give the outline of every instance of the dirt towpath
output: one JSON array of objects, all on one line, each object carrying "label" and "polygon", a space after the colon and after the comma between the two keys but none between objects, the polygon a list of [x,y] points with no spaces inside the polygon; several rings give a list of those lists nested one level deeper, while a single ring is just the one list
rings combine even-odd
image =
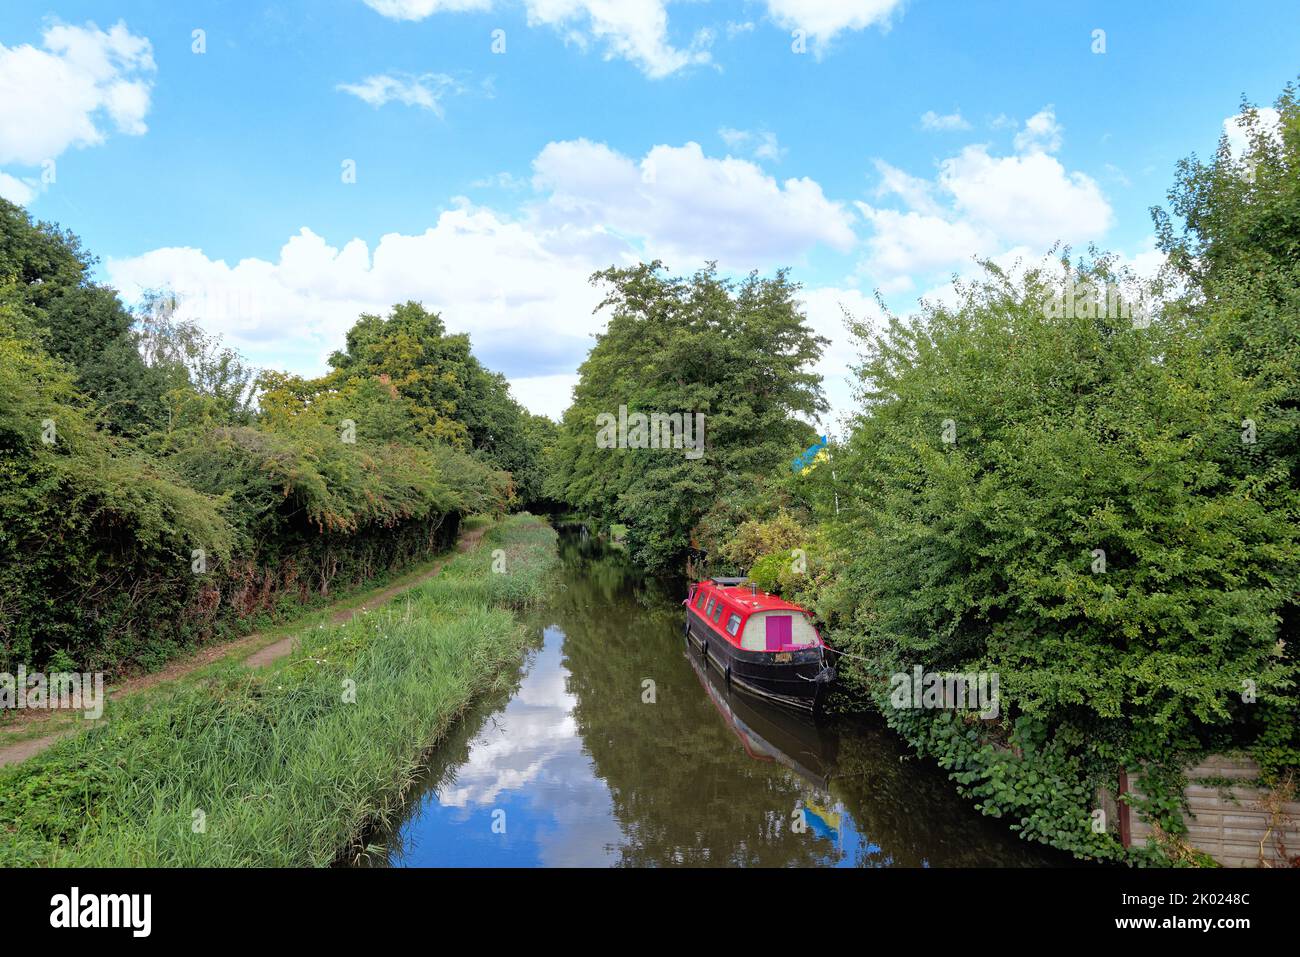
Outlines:
[{"label": "dirt towpath", "polygon": [[[261,633],[255,633],[233,641],[213,644],[172,662],[159,671],[129,678],[109,690],[107,695],[110,700],[116,700],[184,677],[226,656],[237,656],[245,649],[255,648],[266,637]],[[437,575],[450,558],[446,557],[438,561],[423,574],[414,579],[400,582],[370,596],[360,605],[341,608],[330,615],[331,624],[344,624],[355,615],[382,605],[404,592],[416,587]],[[0,747],[0,766],[19,763],[43,751],[64,737],[85,729],[89,722],[79,722],[54,733],[22,740]],[[244,664],[249,667],[261,667],[287,656],[297,646],[298,636],[291,636],[259,649],[245,658]],[[463,532],[458,541],[458,551],[465,552],[476,548],[490,526],[481,526]],[[50,712],[29,712],[32,722],[51,721]],[[21,716],[8,727],[20,727],[24,722]]]},{"label": "dirt towpath", "polygon": [[[382,605],[402,593],[436,576],[448,559],[444,558],[435,564],[429,571],[413,582],[407,582],[393,586],[378,593],[359,606],[341,610],[331,615],[332,624],[345,624],[357,614]],[[297,646],[299,636],[292,636],[260,649],[243,662],[249,667],[262,667],[286,656]],[[467,531],[458,541],[458,550],[464,552],[475,548],[487,530],[486,526]]]}]

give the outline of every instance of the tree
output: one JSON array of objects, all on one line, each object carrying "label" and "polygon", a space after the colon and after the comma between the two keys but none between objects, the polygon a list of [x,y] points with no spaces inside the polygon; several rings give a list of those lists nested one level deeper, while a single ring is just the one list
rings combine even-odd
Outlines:
[{"label": "tree", "polygon": [[[713,264],[688,278],[667,277],[660,262],[596,273],[592,282],[608,287],[601,308],[611,309],[610,320],[581,368],[573,404],[565,414],[547,492],[553,497],[630,527],[628,543],[636,559],[651,567],[667,566],[688,550],[697,521],[719,501],[743,495],[760,477],[788,462],[805,447],[814,430],[797,417],[826,410],[819,377],[811,369],[826,342],[808,329],[794,299],[798,288],[783,270],[770,279],[752,274],[738,284],[720,277]],[[629,429],[611,449],[598,433],[614,419],[635,424],[637,415],[681,416],[681,429],[703,423],[699,433],[681,434],[678,447],[635,447],[640,438]],[[685,447],[691,440],[701,443],[697,451]]]},{"label": "tree", "polygon": [[135,344],[146,366],[162,373],[168,386],[166,398],[171,408],[171,427],[198,419],[210,425],[245,424],[252,421],[256,373],[236,350],[222,345],[220,337],[206,332],[194,321],[174,318],[180,302],[174,294],[152,291],[146,294],[138,312],[133,332]]},{"label": "tree", "polygon": [[[1251,712],[1241,693],[1249,686],[1261,701],[1286,702],[1295,677],[1295,665],[1278,649],[1279,617],[1300,570],[1297,498],[1284,465],[1242,442],[1240,421],[1263,414],[1276,392],[1239,368],[1231,342],[1172,310],[1146,323],[1107,308],[1055,313],[1044,305],[1062,294],[1061,279],[1034,268],[1019,280],[989,265],[985,279],[959,287],[956,306],[931,305],[917,318],[897,320],[871,342],[861,371],[865,404],[842,460],[848,506],[839,539],[857,544],[848,574],[862,590],[852,645],[892,670],[985,670],[1000,673],[1006,706],[1056,721],[1109,722],[1169,742],[1210,726],[1225,727]],[[1118,282],[1105,259],[1067,270],[1068,282],[1102,289]]]},{"label": "tree", "polygon": [[345,390],[347,383],[364,378],[382,378],[402,400],[417,431],[427,442],[444,442],[456,448],[472,452],[494,467],[512,473],[518,498],[526,504],[541,497],[540,447],[532,438],[536,430],[530,427],[528,414],[511,395],[504,375],[486,370],[472,353],[468,335],[448,334],[442,318],[412,301],[394,307],[387,318],[364,314],[347,334],[345,348],[331,355],[330,363],[334,371],[318,382],[323,390]]},{"label": "tree", "polygon": [[33,223],[29,215],[19,207],[0,198],[0,280],[11,279],[16,283],[12,296],[22,321],[39,331],[41,344],[49,354],[75,368],[78,387],[105,409],[109,423],[119,432],[141,434],[163,422],[162,394],[168,386],[162,371],[148,368],[136,349],[131,316],[112,289],[94,283],[89,274],[97,260],[83,251],[76,236],[47,223]]},{"label": "tree", "polygon": [[1183,308],[1199,322],[1211,324],[1237,354],[1244,371],[1281,387],[1281,396],[1253,426],[1262,451],[1289,461],[1294,484],[1300,485],[1300,350],[1296,345],[1300,340],[1300,105],[1290,84],[1275,101],[1279,121],[1273,126],[1259,110],[1243,100],[1240,116],[1247,148],[1235,156],[1225,135],[1213,159],[1205,164],[1194,155],[1179,162],[1175,184],[1168,193],[1173,215],[1159,208],[1152,209],[1159,245],[1187,287]]}]

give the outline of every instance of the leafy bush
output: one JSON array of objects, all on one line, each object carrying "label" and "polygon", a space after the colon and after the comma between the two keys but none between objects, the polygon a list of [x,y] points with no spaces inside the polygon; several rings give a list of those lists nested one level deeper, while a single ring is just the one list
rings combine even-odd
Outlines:
[{"label": "leafy bush", "polygon": [[84,668],[97,668],[109,661],[150,654],[159,642],[152,627],[177,617],[195,598],[200,588],[190,571],[191,547],[205,547],[216,561],[228,557],[234,539],[216,500],[183,484],[165,463],[147,458],[126,442],[99,430],[76,390],[71,372],[31,342],[14,336],[15,326],[0,306],[0,516],[0,670],[13,671],[18,662],[41,665],[60,650]]},{"label": "leafy bush", "polygon": [[[1207,750],[1248,747],[1272,781],[1300,760],[1295,630],[1300,614],[1300,274],[1300,107],[1290,87],[1277,102],[1281,123],[1272,131],[1248,108],[1249,153],[1235,157],[1224,141],[1213,162],[1184,161],[1171,200],[1182,227],[1157,210],[1157,229],[1171,269],[1154,284],[1142,284],[1103,255],[1005,270],[989,265],[981,279],[957,284],[952,303],[930,302],[913,318],[892,318],[883,333],[858,325],[866,347],[860,374],[864,407],[847,442],[833,449],[835,509],[821,487],[808,487],[822,540],[807,549],[844,562],[822,576],[787,581],[775,551],[762,552],[759,526],[737,528],[724,552],[753,558],[751,574],[818,610],[834,644],[855,656],[841,660],[840,674],[923,753],[933,755],[986,813],[1012,819],[1023,834],[1087,857],[1121,856],[1112,837],[1090,831],[1097,786],[1115,787],[1120,769],[1135,774],[1144,797],[1130,800],[1170,838],[1170,845],[1129,852],[1130,862],[1196,862],[1181,851],[1183,766]],[[997,722],[968,721],[949,712],[895,708],[882,690],[890,675],[919,665],[928,671],[989,671],[1000,675],[1001,714]],[[1100,303],[1060,308],[1072,291],[1101,290]]]},{"label": "leafy bush", "polygon": [[[513,479],[481,448],[455,449],[416,421],[422,406],[399,393],[388,376],[363,371],[361,359],[319,384],[267,372],[262,414],[252,412],[251,370],[232,352],[191,324],[172,322],[173,301],[151,298],[137,328],[114,294],[87,279],[92,261],[75,239],[0,200],[0,670],[14,671],[20,662],[45,671],[50,662],[112,672],[154,668],[187,645],[246,629],[298,606],[394,571],[454,541],[461,516],[477,512],[501,513],[515,496]],[[433,353],[443,347],[482,386],[451,410],[463,421],[481,414],[485,434],[502,424],[474,403],[489,402],[508,419],[512,410],[504,384],[477,365],[463,336],[422,344]],[[418,363],[417,371],[441,382],[437,367]],[[410,305],[403,316],[428,315]]]}]

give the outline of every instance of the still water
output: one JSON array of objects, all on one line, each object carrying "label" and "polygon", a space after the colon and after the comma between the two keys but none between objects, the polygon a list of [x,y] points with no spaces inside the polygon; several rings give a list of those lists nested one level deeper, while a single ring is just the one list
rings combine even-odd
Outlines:
[{"label": "still water", "polygon": [[842,720],[821,726],[728,692],[687,650],[682,633],[684,584],[642,577],[615,551],[575,530],[561,536],[562,571],[553,598],[528,618],[537,639],[510,688],[478,704],[436,750],[399,823],[371,840],[387,850],[370,864],[398,866],[1031,866],[1069,863],[1050,849],[1027,844],[959,798],[943,773],[914,757],[882,723]]}]

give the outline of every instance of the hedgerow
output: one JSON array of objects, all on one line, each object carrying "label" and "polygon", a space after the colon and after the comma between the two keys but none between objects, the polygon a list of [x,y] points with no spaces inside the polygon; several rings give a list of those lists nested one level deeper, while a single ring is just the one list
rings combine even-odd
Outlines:
[{"label": "hedgerow", "polygon": [[[0,672],[78,668],[113,673],[153,668],[193,644],[236,633],[399,569],[453,542],[462,515],[502,511],[515,496],[512,478],[480,450],[454,447],[414,426],[409,401],[383,376],[360,374],[318,382],[295,379],[297,406],[286,415],[273,390],[293,377],[267,375],[259,385],[273,414],[250,409],[251,371],[192,326],[153,315],[138,333],[114,294],[89,280],[90,259],[71,235],[31,221],[15,207],[0,199]],[[498,426],[520,411],[457,339],[456,357],[487,384],[478,391],[494,404],[492,422]],[[111,370],[98,360],[111,353],[116,364]],[[463,403],[457,414],[475,414],[472,404]],[[53,348],[78,338],[77,348]]]}]

